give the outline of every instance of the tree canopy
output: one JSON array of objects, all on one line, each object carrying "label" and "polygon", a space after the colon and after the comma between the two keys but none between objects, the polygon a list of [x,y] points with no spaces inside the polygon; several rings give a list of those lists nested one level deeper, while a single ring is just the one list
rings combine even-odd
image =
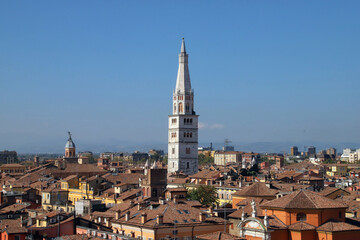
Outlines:
[{"label": "tree canopy", "polygon": [[218,200],[216,188],[214,186],[202,185],[199,187],[189,191],[188,194],[188,198],[199,201],[202,205],[207,206],[211,206],[217,203]]}]

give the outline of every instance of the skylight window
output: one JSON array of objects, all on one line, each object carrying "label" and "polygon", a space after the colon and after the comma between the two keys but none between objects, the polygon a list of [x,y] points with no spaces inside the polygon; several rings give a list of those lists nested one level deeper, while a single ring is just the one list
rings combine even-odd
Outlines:
[{"label": "skylight window", "polygon": [[184,213],[189,214],[189,211],[187,210],[183,210]]}]

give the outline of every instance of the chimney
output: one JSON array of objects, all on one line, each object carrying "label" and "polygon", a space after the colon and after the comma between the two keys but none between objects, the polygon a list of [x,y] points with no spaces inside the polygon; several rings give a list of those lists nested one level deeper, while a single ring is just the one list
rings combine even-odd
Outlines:
[{"label": "chimney", "polygon": [[204,222],[206,220],[206,216],[205,213],[201,212],[199,214],[199,220],[200,222]]},{"label": "chimney", "polygon": [[159,199],[159,204],[164,205],[165,204],[165,200],[161,197]]},{"label": "chimney", "polygon": [[139,202],[137,205],[137,210],[140,211],[141,209],[141,204]]},{"label": "chimney", "polygon": [[110,222],[109,218],[105,218],[106,226],[106,227],[110,227]]},{"label": "chimney", "polygon": [[294,186],[291,186],[291,190],[293,193],[295,189]]},{"label": "chimney", "polygon": [[141,224],[145,224],[147,220],[147,215],[145,212],[141,214]]},{"label": "chimney", "polygon": [[130,207],[133,207],[134,205],[134,201],[132,200],[130,200]]},{"label": "chimney", "polygon": [[125,221],[129,221],[130,215],[130,211],[128,211],[127,213],[126,211],[125,217]]},{"label": "chimney", "polygon": [[163,223],[163,215],[162,214],[158,214],[157,217],[157,223],[158,225],[162,225]]},{"label": "chimney", "polygon": [[121,210],[117,210],[119,211],[116,211],[115,215],[115,219],[118,219],[116,220],[120,219]]}]

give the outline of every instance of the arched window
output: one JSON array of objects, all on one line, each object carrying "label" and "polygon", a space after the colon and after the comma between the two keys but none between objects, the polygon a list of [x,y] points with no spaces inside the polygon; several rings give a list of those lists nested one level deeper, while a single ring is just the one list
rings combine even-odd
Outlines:
[{"label": "arched window", "polygon": [[189,170],[190,166],[189,162],[187,162],[187,163],[187,167]]},{"label": "arched window", "polygon": [[306,215],[305,213],[298,213],[296,217],[297,219],[297,221],[306,221],[307,220]]},{"label": "arched window", "polygon": [[174,112],[176,112],[176,103],[174,103]]},{"label": "arched window", "polygon": [[183,104],[181,103],[179,103],[179,112],[182,113],[183,111]]}]

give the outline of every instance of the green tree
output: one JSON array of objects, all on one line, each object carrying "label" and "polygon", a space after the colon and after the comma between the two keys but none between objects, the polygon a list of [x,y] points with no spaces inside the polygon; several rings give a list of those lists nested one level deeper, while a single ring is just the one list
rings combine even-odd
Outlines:
[{"label": "green tree", "polygon": [[188,198],[199,201],[202,205],[207,206],[211,206],[217,203],[218,199],[217,195],[217,191],[215,187],[213,186],[206,185],[202,185],[199,187],[189,191],[188,194]]},{"label": "green tree", "polygon": [[210,156],[206,156],[203,154],[199,154],[198,157],[199,163],[200,165],[209,164],[213,164],[214,162],[214,158]]}]

